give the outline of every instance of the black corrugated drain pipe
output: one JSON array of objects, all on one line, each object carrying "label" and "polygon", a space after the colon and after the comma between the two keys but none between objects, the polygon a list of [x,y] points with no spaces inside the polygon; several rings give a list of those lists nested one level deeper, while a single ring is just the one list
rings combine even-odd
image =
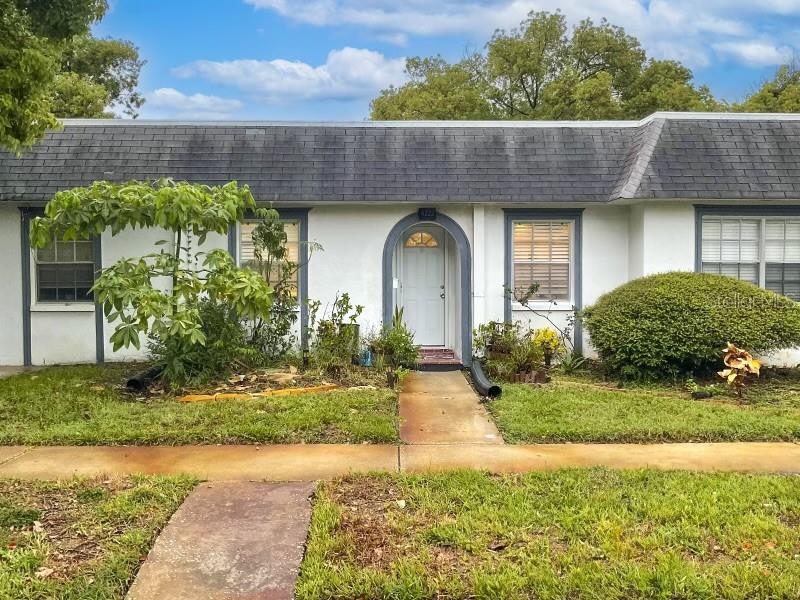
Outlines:
[{"label": "black corrugated drain pipe", "polygon": [[145,390],[156,379],[163,373],[163,366],[159,365],[156,365],[143,372],[136,375],[127,380],[126,385],[126,389],[130,392],[140,392]]},{"label": "black corrugated drain pipe", "polygon": [[477,391],[482,395],[492,399],[499,398],[502,392],[501,387],[490,382],[483,369],[480,359],[474,358],[471,363],[470,370],[473,384]]}]

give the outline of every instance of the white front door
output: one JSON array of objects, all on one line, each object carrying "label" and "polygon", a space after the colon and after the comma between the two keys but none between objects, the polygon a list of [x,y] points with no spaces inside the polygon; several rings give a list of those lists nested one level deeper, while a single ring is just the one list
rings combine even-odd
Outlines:
[{"label": "white front door", "polygon": [[445,300],[445,253],[442,229],[438,227],[416,227],[406,232],[402,239],[402,303],[404,310],[404,319],[409,329],[415,333],[415,343],[426,346],[444,346]]}]

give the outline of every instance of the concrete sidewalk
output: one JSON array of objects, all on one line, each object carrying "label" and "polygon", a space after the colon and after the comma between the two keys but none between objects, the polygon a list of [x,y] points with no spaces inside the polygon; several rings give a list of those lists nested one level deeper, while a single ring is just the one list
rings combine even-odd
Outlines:
[{"label": "concrete sidewalk", "polygon": [[460,371],[443,372],[411,372],[404,379],[402,390],[399,394],[399,415],[401,419],[400,437],[403,442],[410,444],[504,444],[503,439],[494,422],[476,394]]},{"label": "concrete sidewalk", "polygon": [[270,600],[291,600],[304,551],[311,511],[310,497],[314,489],[313,483],[279,483],[228,482],[202,484],[190,494],[158,537],[127,595],[127,600],[261,599]]},{"label": "concrete sidewalk", "polygon": [[800,473],[800,445],[792,443],[690,443],[641,445],[635,444],[545,444],[524,446],[471,444],[397,446],[383,445],[324,445],[125,447],[0,447],[0,477],[31,479],[63,479],[75,476],[144,474],[190,474],[208,480],[308,481],[333,478],[356,472],[420,472],[462,468],[481,469],[498,473],[526,472],[571,467],[601,466],[620,469],[643,468],[786,473]]}]

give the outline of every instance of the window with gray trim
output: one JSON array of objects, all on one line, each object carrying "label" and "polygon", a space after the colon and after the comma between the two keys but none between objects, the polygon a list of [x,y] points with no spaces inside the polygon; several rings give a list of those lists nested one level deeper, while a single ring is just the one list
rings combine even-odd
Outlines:
[{"label": "window with gray trim", "polygon": [[94,283],[94,244],[91,240],[67,241],[54,240],[52,244],[36,250],[35,258],[36,278],[36,302],[94,302],[93,296],[90,291]]},{"label": "window with gray trim", "polygon": [[[239,224],[239,247],[238,251],[239,261],[242,266],[253,267],[257,264],[252,236],[254,230],[259,222],[250,221]],[[287,259],[296,265],[300,264],[300,223],[298,219],[281,219],[286,237],[285,247],[287,251]],[[296,297],[299,284],[299,269],[293,273],[290,285]],[[269,276],[273,281],[279,277],[278,266],[274,265]]]},{"label": "window with gray trim", "polygon": [[573,220],[513,220],[512,225],[512,284],[516,295],[522,294],[534,284],[538,284],[539,288],[535,298],[543,300],[570,300],[572,295],[572,241]]},{"label": "window with gray trim", "polygon": [[704,215],[702,221],[702,254],[701,271],[725,275],[747,281],[800,302],[800,217],[747,217]]}]

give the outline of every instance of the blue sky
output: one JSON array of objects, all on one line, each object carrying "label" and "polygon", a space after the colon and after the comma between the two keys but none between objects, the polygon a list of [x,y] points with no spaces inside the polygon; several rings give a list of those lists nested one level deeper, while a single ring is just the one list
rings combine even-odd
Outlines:
[{"label": "blue sky", "polygon": [[495,28],[514,28],[530,10],[561,10],[572,23],[588,16],[598,20],[604,16],[639,38],[649,56],[678,59],[694,70],[696,83],[709,85],[717,96],[730,100],[740,99],[772,74],[777,66],[800,51],[800,0],[554,0],[113,0],[106,18],[95,27],[95,35],[132,39],[146,61],[139,87],[148,100],[141,112],[141,118],[308,120],[362,120],[368,116],[370,98],[389,84],[402,84],[404,57],[438,54],[455,61],[469,49],[481,49]]}]

